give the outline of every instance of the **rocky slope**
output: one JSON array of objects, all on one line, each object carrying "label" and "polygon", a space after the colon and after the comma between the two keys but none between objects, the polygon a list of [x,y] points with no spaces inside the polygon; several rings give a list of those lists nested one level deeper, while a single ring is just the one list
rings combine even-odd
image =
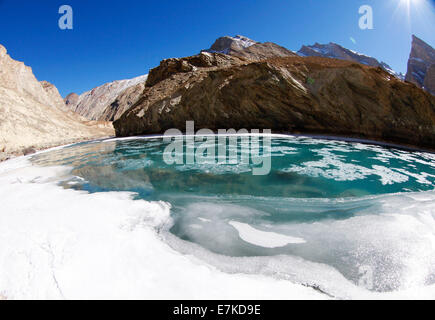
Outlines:
[{"label": "rocky slope", "polygon": [[275,132],[325,134],[378,140],[435,149],[435,97],[412,85],[399,80],[380,67],[370,67],[349,61],[314,57],[285,57],[254,60],[218,53],[204,52],[200,55],[179,59],[163,60],[158,68],[151,70],[145,89],[139,100],[114,123],[116,134],[120,136],[161,133],[170,128],[184,129],[186,120],[194,120],[196,128],[223,129],[228,128],[271,129]]},{"label": "rocky slope", "polygon": [[146,83],[146,87],[151,87],[161,81],[180,73],[185,73],[196,72],[200,68],[220,68],[229,67],[235,64],[243,63],[247,59],[242,59],[221,53],[210,53],[203,51],[199,55],[183,58],[173,58],[162,60],[159,66],[151,70],[150,70],[148,78]]},{"label": "rocky slope", "polygon": [[78,116],[71,112],[66,112],[61,96],[55,86],[45,81],[39,82],[34,76],[31,68],[24,65],[24,63],[13,60],[7,53],[6,49],[0,45],[0,161],[16,155],[32,152],[39,149],[90,139],[113,135],[113,127],[108,123],[102,122],[82,121]]},{"label": "rocky slope", "polygon": [[118,96],[122,94],[126,90],[139,84],[144,83],[147,79],[147,75],[143,75],[132,79],[110,82],[86,92],[79,96],[74,93],[69,94],[65,99],[65,104],[73,111],[90,120],[95,120],[110,121],[114,116],[117,120],[119,113],[114,109],[116,105],[121,110],[128,108],[128,105],[120,105],[120,101],[116,101]]},{"label": "rocky slope", "polygon": [[435,73],[434,75],[435,69],[435,49],[414,35],[413,34],[412,41],[412,46],[410,56],[408,62],[408,68],[405,80],[415,84],[420,87],[424,87],[425,89],[435,95]]},{"label": "rocky slope", "polygon": [[372,57],[362,54],[356,52],[345,48],[335,43],[323,44],[316,43],[311,46],[302,46],[298,53],[300,56],[307,57],[318,57],[331,58],[350,61],[357,62],[369,66],[376,67],[380,67],[384,69],[391,74],[396,76],[399,78],[403,78],[403,75],[397,74],[389,65],[384,62],[380,62],[376,59]]}]

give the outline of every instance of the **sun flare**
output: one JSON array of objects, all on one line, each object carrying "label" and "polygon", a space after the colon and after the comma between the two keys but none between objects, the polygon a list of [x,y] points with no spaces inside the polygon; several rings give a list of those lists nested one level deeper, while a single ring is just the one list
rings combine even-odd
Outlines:
[{"label": "sun flare", "polygon": [[405,18],[408,24],[411,25],[411,20],[412,12],[414,12],[414,17],[416,13],[421,18],[428,12],[432,12],[433,9],[427,0],[395,0],[392,2],[396,3],[396,7],[394,11],[394,15],[399,17],[405,15]]},{"label": "sun flare", "polygon": [[416,4],[422,1],[420,0],[399,0],[402,2],[406,3],[407,5]]},{"label": "sun flare", "polygon": [[408,9],[408,10],[412,8],[410,7],[415,7],[421,5],[421,3],[425,0],[399,0],[401,8],[402,7],[404,7]]}]

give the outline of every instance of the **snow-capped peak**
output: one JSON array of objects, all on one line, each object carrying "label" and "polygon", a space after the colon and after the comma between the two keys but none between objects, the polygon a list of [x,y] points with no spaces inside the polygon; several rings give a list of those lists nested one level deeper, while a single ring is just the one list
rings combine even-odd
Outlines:
[{"label": "snow-capped peak", "polygon": [[217,39],[213,45],[208,49],[203,51],[209,52],[216,53],[230,54],[234,51],[239,51],[247,48],[258,43],[258,42],[241,35],[237,35],[233,37],[227,36],[221,37]]}]

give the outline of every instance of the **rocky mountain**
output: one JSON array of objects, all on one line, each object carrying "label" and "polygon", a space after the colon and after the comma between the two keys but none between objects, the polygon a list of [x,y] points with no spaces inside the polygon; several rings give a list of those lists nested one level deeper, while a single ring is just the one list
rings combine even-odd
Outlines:
[{"label": "rocky mountain", "polygon": [[297,56],[294,52],[287,49],[272,42],[260,43],[243,36],[238,35],[234,37],[227,36],[218,38],[210,48],[201,52],[220,53],[253,60],[258,60],[274,57]]},{"label": "rocky mountain", "polygon": [[433,48],[425,42],[414,35],[412,37],[412,46],[410,56],[408,62],[408,68],[405,80],[415,84],[420,87],[424,87],[425,89],[435,95],[435,49]]},{"label": "rocky mountain", "polygon": [[231,55],[233,55],[255,44],[259,43],[242,35],[238,35],[234,37],[226,36],[218,38],[210,48],[204,51],[212,53],[221,53]]},{"label": "rocky mountain", "polygon": [[[113,116],[115,117],[119,113],[113,111],[114,106],[118,106],[119,102],[115,101],[119,95],[123,93],[123,91],[135,86],[138,84],[143,83],[147,80],[147,75],[143,75],[132,79],[114,81],[95,88],[82,94],[79,96],[74,93],[69,94],[65,99],[65,104],[73,111],[90,120],[98,120],[107,121]],[[127,108],[127,105],[121,108]]]},{"label": "rocky mountain", "polygon": [[108,121],[114,121],[120,118],[124,112],[137,102],[143,91],[145,87],[145,82],[141,82],[137,84],[128,88],[121,92],[115,100],[110,104],[106,107],[100,119],[104,119]]},{"label": "rocky mountain", "polygon": [[357,62],[369,66],[382,68],[391,74],[396,76],[399,78],[403,78],[403,75],[396,73],[389,65],[384,62],[380,62],[376,59],[372,57],[347,49],[335,43],[323,44],[316,43],[311,46],[302,46],[300,50],[297,52],[300,56],[305,57],[318,57],[331,58]]},{"label": "rocky mountain", "polygon": [[[79,96],[74,93],[69,94],[65,99],[65,103],[70,109],[84,117],[91,120],[97,120],[112,121],[116,120],[137,101],[145,86],[148,76],[146,75],[134,79],[115,81],[93,89]],[[212,53],[220,53],[239,57],[240,59],[259,60],[278,56],[282,57],[289,56],[297,56],[294,52],[273,43],[260,43],[243,36],[227,37],[218,38],[209,50],[203,50],[203,54]],[[167,59],[167,63],[174,63],[175,59]],[[166,71],[170,73],[170,68],[165,68]],[[153,83],[152,79],[147,83]]]},{"label": "rocky mountain", "polygon": [[298,56],[293,52],[272,42],[260,43],[243,36],[238,35],[234,37],[225,36],[217,39],[210,49],[202,50],[200,54],[193,56],[180,59],[178,58],[173,58],[162,60],[159,66],[150,70],[146,85],[148,87],[152,86],[158,82],[180,72],[188,72],[195,71],[199,68],[222,67],[228,67],[236,63],[242,63],[246,61],[258,61],[274,57],[279,57]]},{"label": "rocky mountain", "polygon": [[[145,88],[138,101],[114,123],[117,136],[161,133],[170,128],[184,129],[186,120],[194,120],[196,128],[223,129],[227,128],[271,129],[275,132],[320,134],[363,138],[409,145],[431,149],[435,149],[435,97],[411,84],[401,81],[381,68],[367,66],[351,61],[312,57],[278,57],[259,60],[245,58],[224,49],[185,58],[163,60],[157,68],[151,70]],[[242,51],[251,48],[255,44],[245,47]],[[228,52],[233,55],[224,54],[216,51]],[[222,49],[223,45],[215,48]]]},{"label": "rocky mountain", "polygon": [[73,110],[78,103],[79,99],[79,95],[78,95],[75,93],[70,93],[65,97],[64,102],[66,106],[69,110]]},{"label": "rocky mountain", "polygon": [[30,67],[24,65],[24,63],[13,60],[7,53],[6,49],[0,45],[0,160],[4,160],[14,155],[18,155],[53,146],[113,135],[113,128],[110,123],[90,121],[82,121],[79,116],[71,112],[66,112],[64,103],[55,86],[45,81],[39,82],[35,77]]}]

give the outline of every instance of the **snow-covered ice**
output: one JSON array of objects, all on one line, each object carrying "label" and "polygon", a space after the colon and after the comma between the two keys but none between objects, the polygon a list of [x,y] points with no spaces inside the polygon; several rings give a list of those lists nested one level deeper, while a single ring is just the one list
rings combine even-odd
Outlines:
[{"label": "snow-covered ice", "polygon": [[[362,214],[345,220],[275,226],[272,232],[266,232],[266,225],[259,229],[232,219],[225,225],[229,228],[236,228],[240,237],[252,244],[273,248],[290,244],[297,246],[308,245],[309,251],[321,248],[317,243],[325,243],[333,247],[342,239],[351,238],[352,242],[341,244],[346,247],[353,243],[359,246],[361,255],[385,254],[403,265],[400,276],[403,285],[398,292],[372,292],[348,280],[333,266],[290,255],[247,257],[233,257],[214,253],[195,243],[182,240],[168,231],[172,224],[171,207],[168,203],[157,201],[133,200],[134,194],[127,192],[107,192],[91,193],[63,188],[57,184],[61,181],[71,181],[71,168],[63,166],[53,167],[38,167],[24,157],[0,163],[0,297],[11,299],[275,299],[326,299],[330,298],[387,299],[435,299],[435,286],[427,276],[433,274],[435,192],[411,193],[405,196],[391,195],[380,197],[377,201],[382,211],[381,215]],[[247,218],[260,212],[230,205],[214,207],[210,204],[196,204],[190,207],[186,223],[194,228],[214,228],[218,218],[236,211]],[[389,173],[374,168],[384,180]],[[357,148],[366,149],[378,147],[355,144]],[[412,156],[403,156],[403,161],[413,161]],[[319,160],[318,168],[324,170],[323,160]],[[217,210],[222,210],[220,216],[211,214]],[[407,245],[398,247],[398,241]]]},{"label": "snow-covered ice", "polygon": [[124,192],[112,192],[91,194],[59,187],[55,182],[68,176],[68,167],[38,168],[21,158],[0,164],[0,295],[10,299],[208,299],[326,299],[325,295],[304,286],[262,275],[231,274],[220,271],[213,266],[189,255],[180,254],[162,240],[158,230],[170,220],[170,207],[167,203],[132,200],[132,194]]}]

